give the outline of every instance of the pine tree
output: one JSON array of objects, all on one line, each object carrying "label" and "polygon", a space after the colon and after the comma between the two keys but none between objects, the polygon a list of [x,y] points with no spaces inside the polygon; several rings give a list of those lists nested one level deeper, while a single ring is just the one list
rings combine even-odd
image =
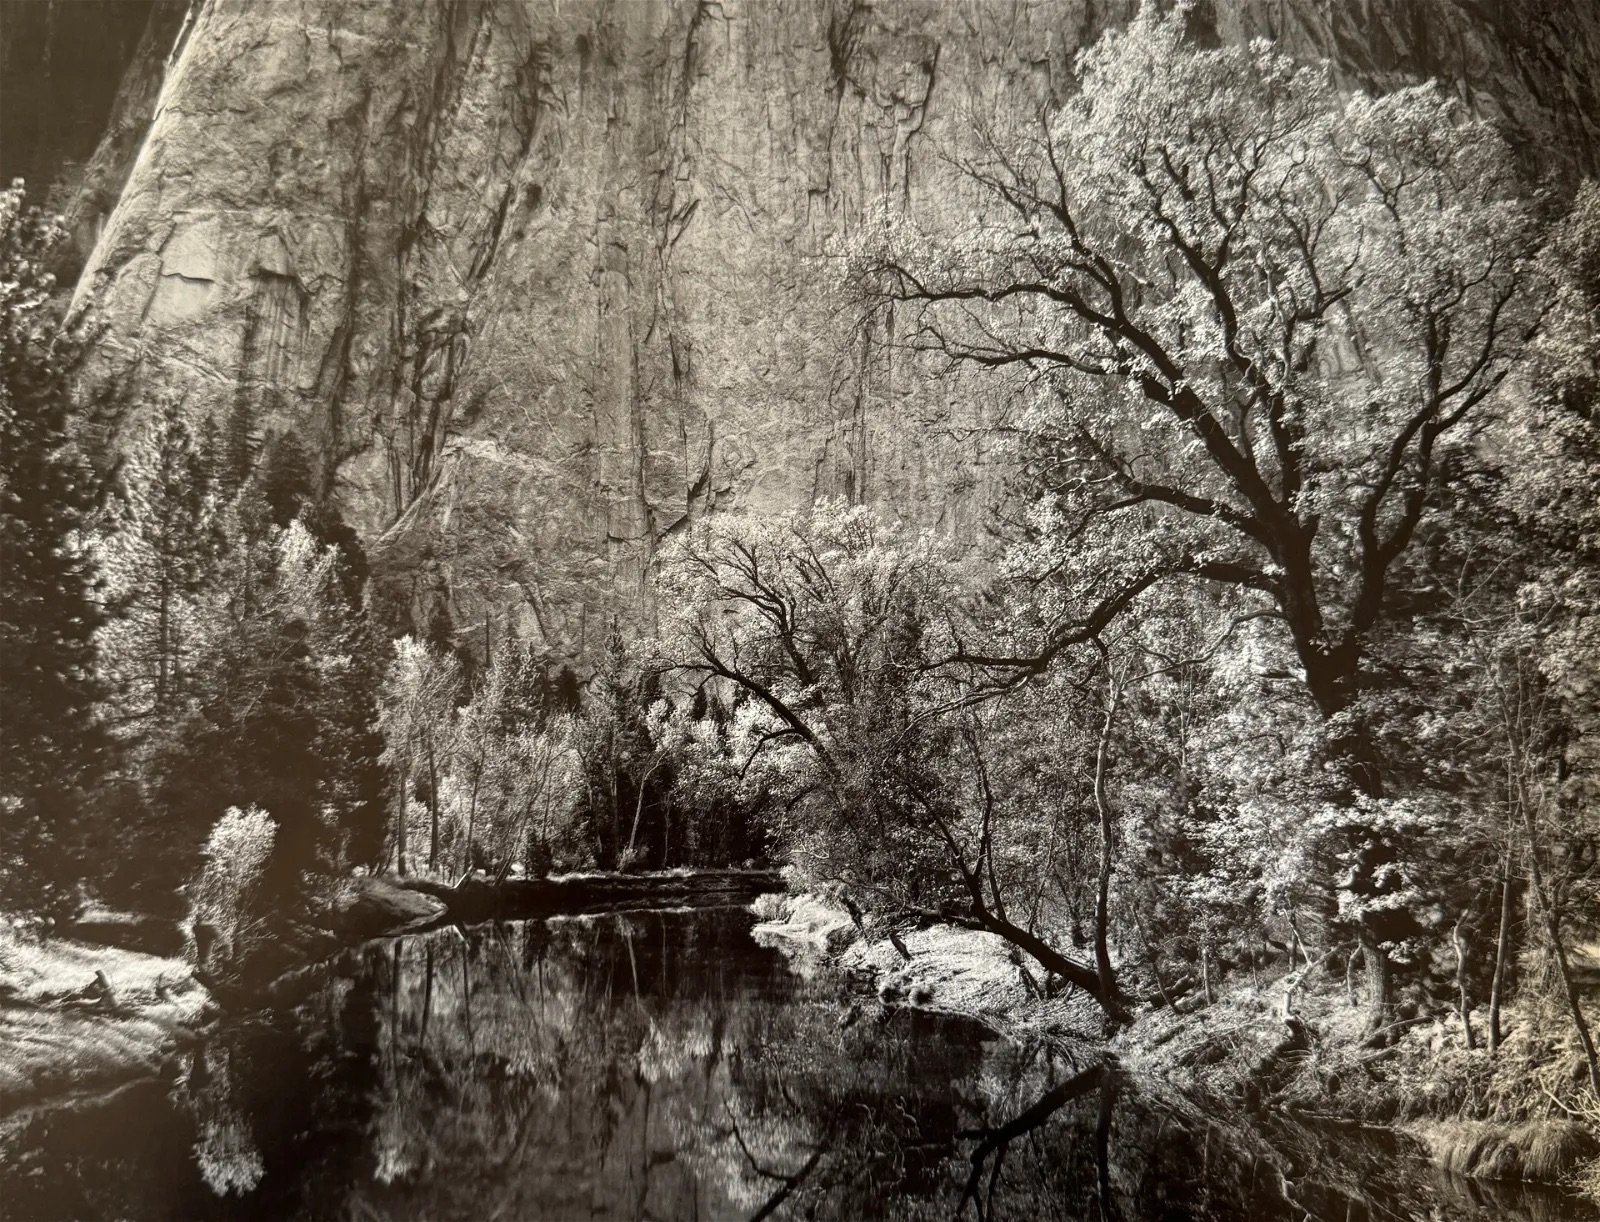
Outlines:
[{"label": "pine tree", "polygon": [[54,281],[43,269],[63,231],[25,204],[20,184],[0,194],[0,905],[56,913],[69,909],[88,858],[83,791],[105,765],[106,739],[96,719],[95,631],[101,619],[92,564],[82,545],[85,524],[94,507],[93,472],[71,443],[71,403],[65,371],[72,341],[59,330],[48,300]]},{"label": "pine tree", "polygon": [[295,432],[275,433],[267,444],[253,481],[269,508],[273,523],[281,527],[286,526],[316,502],[312,461],[303,442]]},{"label": "pine tree", "polygon": [[171,711],[182,697],[193,652],[197,601],[213,573],[221,542],[215,520],[209,465],[175,402],[169,402],[127,458],[124,468],[125,505],[116,529],[101,541],[100,555],[115,618],[102,635],[102,654],[108,672],[114,677],[123,720],[136,721]]},{"label": "pine tree", "polygon": [[225,425],[216,441],[216,448],[209,451],[215,466],[216,484],[220,497],[230,500],[235,497],[250,477],[255,465],[255,446],[253,438],[254,414],[247,397],[241,394],[230,409]]},{"label": "pine tree", "polygon": [[344,591],[337,549],[320,543],[298,519],[282,529],[267,522],[265,503],[249,489],[226,513],[227,548],[200,616],[196,657],[183,711],[161,727],[149,753],[153,801],[182,843],[168,854],[180,878],[208,830],[225,806],[257,805],[267,811],[279,827],[268,890],[290,910],[306,878],[341,871],[350,857],[371,862],[381,850],[381,800],[373,666],[360,611]]}]

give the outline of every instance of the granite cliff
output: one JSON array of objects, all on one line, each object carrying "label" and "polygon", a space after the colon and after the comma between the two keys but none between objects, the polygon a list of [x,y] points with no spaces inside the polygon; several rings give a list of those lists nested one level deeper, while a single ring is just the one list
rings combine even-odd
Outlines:
[{"label": "granite cliff", "polygon": [[[96,308],[104,327],[84,377],[118,390],[131,415],[163,395],[179,395],[195,415],[248,413],[258,433],[292,428],[310,443],[325,488],[369,544],[379,595],[420,623],[442,600],[463,635],[514,633],[579,657],[615,620],[648,610],[648,566],[658,541],[696,514],[732,505],[779,510],[828,494],[873,501],[966,538],[977,536],[994,483],[984,438],[969,427],[986,409],[892,350],[886,320],[862,323],[829,299],[821,252],[882,200],[934,224],[959,214],[957,178],[942,155],[971,146],[974,116],[1027,107],[1070,85],[1075,51],[1136,8],[1134,0],[444,0],[207,0],[185,11],[157,4],[71,218],[88,255],[75,301]],[[1508,128],[1536,171],[1567,185],[1600,161],[1600,10],[1549,0],[1215,0],[1194,14],[1202,36],[1231,41],[1269,33],[1300,54],[1331,57],[1352,82],[1381,87],[1436,74]]]}]

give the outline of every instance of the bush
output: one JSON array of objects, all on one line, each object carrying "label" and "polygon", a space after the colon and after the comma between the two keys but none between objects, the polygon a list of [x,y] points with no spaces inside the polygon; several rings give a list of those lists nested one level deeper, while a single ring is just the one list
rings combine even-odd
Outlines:
[{"label": "bush", "polygon": [[203,851],[205,862],[194,891],[193,924],[195,938],[194,957],[197,967],[204,969],[239,961],[259,932],[262,921],[255,909],[258,886],[274,847],[278,825],[258,806],[243,810],[231,806],[215,824]]}]

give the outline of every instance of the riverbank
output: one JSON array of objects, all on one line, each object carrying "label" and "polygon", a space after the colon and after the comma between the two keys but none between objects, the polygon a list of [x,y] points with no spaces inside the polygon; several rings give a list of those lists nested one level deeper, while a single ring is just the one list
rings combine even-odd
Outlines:
[{"label": "riverbank", "polygon": [[[121,914],[73,924],[63,935],[46,937],[0,921],[0,1124],[14,1123],[31,1110],[95,1096],[140,1079],[168,1074],[183,1051],[202,1038],[207,1023],[234,1003],[263,1004],[280,992],[280,982],[352,944],[438,922],[446,912],[445,904],[383,879],[353,878],[332,885],[315,912],[287,925],[239,972],[217,963],[197,964],[182,952],[185,935],[175,921],[156,931],[151,920]],[[151,945],[180,953],[151,953]]]},{"label": "riverbank", "polygon": [[[764,896],[755,903],[757,938],[778,947],[805,971],[838,970],[880,1003],[970,1016],[1006,1038],[1046,1040],[1076,1056],[1113,1056],[1123,1072],[1195,1119],[1233,1118],[1250,1144],[1279,1148],[1325,1140],[1328,1129],[1387,1134],[1453,1175],[1576,1187],[1600,1203],[1600,1107],[1591,1107],[1581,1061],[1552,1017],[1511,1006],[1502,1019],[1506,1036],[1497,1054],[1465,1048],[1459,1017],[1411,1022],[1389,1046],[1373,1049],[1365,1042],[1365,1016],[1338,981],[1280,967],[1218,988],[1210,1005],[1198,994],[1140,1008],[1133,1023],[1104,1040],[1100,1008],[1075,990],[1048,996],[1033,965],[995,935],[940,926],[898,933],[899,946],[869,916],[860,924],[843,907],[815,894]],[[1480,1042],[1486,1026],[1485,1014],[1473,1015]]]}]

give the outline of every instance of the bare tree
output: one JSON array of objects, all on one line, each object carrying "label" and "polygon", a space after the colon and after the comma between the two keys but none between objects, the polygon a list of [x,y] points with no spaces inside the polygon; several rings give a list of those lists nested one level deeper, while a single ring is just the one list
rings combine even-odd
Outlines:
[{"label": "bare tree", "polygon": [[791,851],[817,874],[841,877],[891,915],[934,919],[995,933],[1098,1001],[1112,1019],[1125,1020],[1128,1012],[1107,958],[1103,968],[1084,964],[1011,915],[996,863],[995,826],[998,805],[980,725],[970,712],[985,693],[975,693],[940,663],[952,645],[950,620],[956,611],[956,573],[930,539],[897,529],[869,510],[824,504],[810,514],[764,525],[726,521],[690,530],[663,561],[665,663],[679,672],[730,685],[760,710],[740,736],[741,774],[765,766],[770,787],[784,791]]}]

